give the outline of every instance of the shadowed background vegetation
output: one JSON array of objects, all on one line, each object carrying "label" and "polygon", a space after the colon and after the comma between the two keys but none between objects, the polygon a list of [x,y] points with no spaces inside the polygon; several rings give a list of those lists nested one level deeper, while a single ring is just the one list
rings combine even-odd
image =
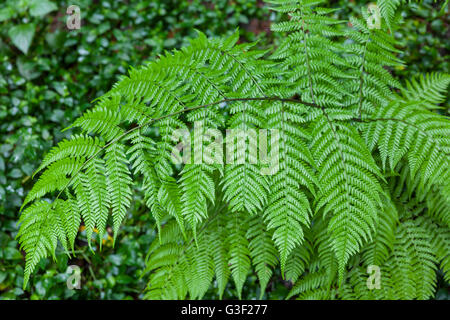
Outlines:
[{"label": "shadowed background vegetation", "polygon": [[[231,34],[238,26],[241,30],[241,41],[254,41],[260,39],[259,46],[263,47],[270,41],[280,41],[270,33],[269,26],[278,17],[258,0],[218,0],[210,1],[188,0],[115,1],[111,0],[99,1],[89,0],[79,1],[7,0],[0,3],[0,299],[140,299],[146,282],[139,277],[148,247],[155,237],[153,219],[141,200],[136,198],[114,249],[111,236],[104,238],[102,252],[92,255],[84,241],[77,239],[76,257],[70,260],[61,250],[56,263],[49,258],[40,262],[39,271],[32,278],[29,292],[22,291],[24,258],[16,242],[18,211],[24,197],[32,185],[31,175],[52,145],[71,134],[61,131],[90,106],[90,102],[110,89],[113,83],[132,66],[138,66],[158,56],[163,51],[181,47],[196,35],[195,29],[199,29],[209,36]],[[402,16],[407,18],[403,28],[398,31],[397,38],[402,39],[405,52],[402,56],[409,68],[395,70],[398,74],[407,78],[414,73],[437,71],[449,73],[450,21],[448,8],[442,11],[430,0],[402,8]],[[73,264],[81,266],[82,281],[80,290],[70,290],[66,288],[67,266]],[[66,8],[73,3],[81,8],[81,29],[69,31],[66,26]],[[337,13],[342,16],[357,15],[360,7],[370,1],[343,1],[329,1],[334,6],[342,9]],[[279,299],[285,296],[290,284],[282,281],[274,281],[282,285],[269,284],[265,298]],[[252,276],[244,289],[244,297],[259,297],[256,276]],[[439,283],[436,299],[446,299],[450,297],[447,283]],[[212,292],[205,298],[218,298]]]}]

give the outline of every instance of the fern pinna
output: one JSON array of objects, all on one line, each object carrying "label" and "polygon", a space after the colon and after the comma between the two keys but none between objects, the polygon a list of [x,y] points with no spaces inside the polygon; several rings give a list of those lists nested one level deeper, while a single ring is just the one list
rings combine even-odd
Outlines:
[{"label": "fern pinna", "polygon": [[[426,299],[434,296],[438,271],[450,281],[450,187],[449,183],[450,123],[439,105],[445,102],[450,75],[437,73],[417,77],[402,84],[392,73],[393,67],[404,65],[397,55],[401,51],[392,35],[399,22],[395,10],[401,1],[379,1],[381,26],[369,24],[372,12],[363,9],[361,16],[337,21],[334,9],[328,9],[321,0],[269,0],[269,6],[287,17],[272,25],[272,31],[284,33],[283,41],[273,50],[257,50],[254,43],[239,43],[238,31],[228,38],[208,39],[201,33],[186,48],[173,52],[130,72],[70,127],[78,132],[52,149],[36,172],[39,178],[23,204],[18,239],[26,254],[25,287],[39,260],[54,253],[59,243],[70,256],[81,222],[85,227],[90,248],[96,227],[100,238],[106,233],[106,225],[112,223],[115,239],[132,203],[134,192],[143,192],[149,212],[156,221],[157,235],[148,253],[146,273],[149,279],[145,297],[151,299],[202,298],[213,286],[221,298],[227,288],[240,298],[248,275],[258,276],[262,297],[275,272],[294,285],[287,298],[314,299]],[[258,162],[246,147],[226,161],[221,149],[217,161],[208,161],[205,133],[224,132],[229,129],[269,129],[274,133],[266,137],[269,157],[278,158],[275,167]],[[181,164],[173,162],[174,131],[196,134],[191,155],[191,143],[178,156],[188,160]],[[379,268],[379,287],[369,287],[367,267]]]}]

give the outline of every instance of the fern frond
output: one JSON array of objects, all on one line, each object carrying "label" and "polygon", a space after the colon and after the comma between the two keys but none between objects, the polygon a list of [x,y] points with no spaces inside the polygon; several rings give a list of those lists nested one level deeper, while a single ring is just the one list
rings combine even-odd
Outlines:
[{"label": "fern frond", "polygon": [[99,134],[109,141],[123,134],[124,130],[119,126],[121,121],[119,109],[121,96],[117,95],[112,95],[111,98],[107,97],[102,98],[94,109],[87,111],[80,117],[69,127],[66,130],[70,128],[77,127],[81,128],[86,133],[95,134]]},{"label": "fern frond", "polygon": [[242,213],[234,213],[228,223],[229,235],[228,241],[229,245],[229,263],[232,277],[235,283],[237,294],[240,300],[243,286],[251,267],[250,253],[248,240],[246,237],[246,232],[248,228]]},{"label": "fern frond", "polygon": [[129,135],[132,146],[128,149],[129,160],[132,165],[133,172],[135,177],[142,175],[143,179],[142,184],[146,205],[150,209],[158,228],[158,235],[161,235],[160,228],[165,212],[158,198],[158,192],[161,186],[161,181],[155,168],[157,155],[156,146],[156,142],[144,133],[144,130],[139,129]]},{"label": "fern frond", "polygon": [[449,161],[448,156],[450,149],[450,128],[448,119],[427,110],[416,103],[405,103],[395,100],[387,106],[379,109],[375,116],[375,120],[364,126],[364,136],[370,149],[378,145],[384,168],[387,158],[392,169],[396,166],[399,161],[405,156],[407,157],[412,179],[418,174],[423,185],[445,184],[449,179]]},{"label": "fern frond", "polygon": [[307,141],[311,139],[309,133],[301,127],[301,116],[306,110],[297,105],[275,103],[266,111],[270,115],[268,126],[279,131],[279,140],[275,141],[280,158],[276,173],[270,177],[270,190],[269,203],[265,211],[264,216],[269,228],[274,230],[273,239],[280,253],[281,270],[283,274],[288,256],[294,248],[302,243],[303,237],[303,226],[309,226],[311,213],[307,192],[314,194],[317,181],[312,166],[314,160],[307,146]]},{"label": "fern frond", "polygon": [[342,281],[345,266],[350,256],[358,252],[364,242],[372,239],[376,227],[377,212],[380,202],[380,196],[383,192],[378,180],[382,176],[373,159],[356,130],[349,126],[329,124],[326,119],[322,118],[316,123],[313,133],[314,137],[311,144],[319,172],[318,177],[321,189],[316,211],[323,208],[324,214],[332,214],[328,229],[333,238],[333,246],[339,262],[339,276]]},{"label": "fern frond", "polygon": [[64,140],[60,142],[47,154],[39,168],[34,172],[33,177],[43,169],[47,167],[51,164],[59,160],[70,157],[81,157],[88,158],[99,152],[104,145],[104,143],[96,137],[92,137],[85,135],[80,135],[74,134],[70,140]]},{"label": "fern frond", "polygon": [[401,93],[405,100],[413,102],[413,101],[420,102],[429,109],[436,109],[438,104],[445,102],[446,98],[447,89],[450,84],[450,75],[442,73],[432,73],[428,74],[420,75],[410,80],[406,80],[406,87],[401,89]]},{"label": "fern frond", "polygon": [[272,276],[274,267],[278,264],[277,251],[271,235],[261,217],[257,216],[252,216],[249,221],[249,227],[246,234],[247,239],[249,239],[249,245],[248,245],[253,265],[257,274],[260,286],[260,298],[262,298],[264,294],[267,285]]},{"label": "fern frond", "polygon": [[294,296],[298,295],[297,300],[323,300],[332,299],[335,293],[329,289],[328,284],[328,277],[327,272],[323,271],[318,272],[310,273],[299,279],[286,298],[288,299]]},{"label": "fern frond", "polygon": [[347,71],[354,80],[348,82],[347,86],[352,94],[345,99],[345,104],[350,106],[361,119],[363,114],[369,114],[388,103],[392,95],[391,88],[400,88],[400,83],[385,69],[389,68],[403,66],[402,61],[397,58],[396,54],[400,52],[395,46],[395,40],[393,36],[388,34],[382,29],[370,29],[365,21],[358,18],[353,17],[349,19],[353,27],[346,31],[346,36],[351,40],[349,45],[344,46],[352,56],[348,59],[352,67]]},{"label": "fern frond", "polygon": [[121,144],[117,143],[108,147],[105,151],[107,191],[110,198],[113,222],[114,235],[114,239],[116,239],[121,224],[130,205],[132,196],[131,189],[132,179],[128,167],[128,161],[125,154],[125,147]]},{"label": "fern frond", "polygon": [[424,221],[424,227],[429,235],[434,235],[430,239],[431,243],[431,247],[438,262],[439,262],[440,268],[443,271],[445,280],[449,282],[450,276],[450,231],[446,228],[439,226],[435,224],[431,221]]},{"label": "fern frond", "polygon": [[[98,158],[94,158],[88,165],[86,169],[86,174],[87,182],[89,185],[89,202],[92,213],[95,218],[95,223],[98,229],[99,239],[101,239],[106,231],[106,226],[109,214],[110,202],[110,197],[111,187],[108,191],[106,173],[105,162]],[[103,242],[100,240],[100,247]]]},{"label": "fern frond", "polygon": [[209,288],[214,275],[214,260],[212,259],[210,247],[210,239],[207,233],[199,236],[196,246],[190,246],[186,253],[189,265],[185,271],[187,275],[186,278],[189,294],[190,299],[201,299]]},{"label": "fern frond", "polygon": [[178,239],[182,238],[182,233],[176,220],[170,220],[167,224],[162,227],[160,232],[162,233],[159,237],[160,241],[153,242],[146,260],[147,267],[144,271],[144,273],[150,272],[150,275],[146,290],[145,298],[150,300],[161,299],[173,300],[185,298],[188,292],[188,288],[183,269],[186,265],[186,243],[178,243]]},{"label": "fern frond", "polygon": [[211,227],[210,238],[211,253],[212,253],[214,261],[214,266],[215,278],[217,282],[217,288],[220,299],[222,299],[224,291],[228,282],[231,273],[229,265],[229,242],[227,224],[227,220],[225,215],[219,215],[212,223]]},{"label": "fern frond", "polygon": [[396,12],[398,7],[404,2],[406,1],[402,0],[378,0],[377,3],[380,8],[380,12],[386,23],[391,31],[392,31],[394,25],[395,17]]},{"label": "fern frond", "polygon": [[178,224],[182,233],[185,234],[184,220],[183,220],[182,216],[181,199],[179,187],[176,182],[175,178],[169,178],[165,181],[162,181],[160,187],[158,191],[158,200],[162,207],[168,212],[170,216],[174,217]]},{"label": "fern frond", "polygon": [[205,219],[207,218],[208,214],[207,199],[214,205],[215,197],[215,184],[211,176],[214,169],[210,166],[204,165],[186,165],[181,173],[182,176],[180,180],[183,195],[182,193],[181,200],[183,205],[181,210],[184,220],[190,224],[194,234],[194,238],[196,238],[197,225]]},{"label": "fern frond", "polygon": [[392,251],[395,238],[395,233],[396,225],[398,222],[398,218],[397,209],[390,199],[383,198],[383,208],[377,212],[378,216],[377,218],[376,233],[374,234],[373,241],[365,246],[363,247],[362,256],[365,266],[375,265],[379,266],[384,264],[384,263],[389,257]]},{"label": "fern frond", "polygon": [[41,198],[47,194],[57,190],[60,191],[67,187],[70,182],[69,176],[80,171],[84,164],[85,159],[76,157],[74,158],[66,158],[53,162],[41,175],[36,183],[28,194],[22,206],[22,208],[26,206],[29,203],[37,199]]},{"label": "fern frond", "polygon": [[74,247],[75,239],[77,235],[80,226],[81,220],[81,216],[80,209],[77,204],[76,200],[69,192],[67,195],[67,199],[65,202],[66,206],[63,206],[61,213],[64,229],[73,253]]},{"label": "fern frond", "polygon": [[[436,283],[435,275],[436,267],[436,259],[433,253],[430,236],[420,221],[415,221],[409,220],[401,224],[397,230],[396,243],[394,249],[394,270],[390,272],[394,280],[395,286],[394,288],[397,298],[406,299],[418,298],[419,299],[427,299],[433,294]],[[396,281],[397,276],[401,278]]]},{"label": "fern frond", "polygon": [[26,287],[32,272],[40,260],[50,255],[53,255],[57,245],[57,235],[55,231],[56,219],[56,215],[50,204],[44,201],[40,201],[35,203],[23,211],[19,221],[20,225],[20,231],[17,237],[20,244],[20,248],[24,250],[26,254],[26,262],[24,274],[24,282],[23,287]]},{"label": "fern frond", "polygon": [[312,253],[312,248],[311,244],[303,242],[303,244],[293,249],[287,260],[285,270],[285,279],[294,283],[296,282],[299,277],[303,274],[311,259]]}]

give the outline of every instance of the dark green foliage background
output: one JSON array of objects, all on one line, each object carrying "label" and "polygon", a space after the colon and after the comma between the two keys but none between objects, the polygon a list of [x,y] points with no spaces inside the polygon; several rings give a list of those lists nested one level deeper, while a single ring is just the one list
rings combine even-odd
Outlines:
[{"label": "dark green foliage background", "polygon": [[[137,66],[157,57],[158,53],[188,44],[189,38],[195,37],[195,29],[201,30],[209,36],[229,34],[237,27],[241,28],[242,41],[261,39],[260,46],[273,40],[269,30],[269,21],[278,18],[257,0],[216,0],[212,1],[186,0],[115,1],[111,0],[53,1],[58,8],[42,17],[32,17],[25,8],[26,0],[9,0],[0,4],[0,9],[11,8],[16,14],[7,20],[0,18],[0,299],[136,299],[141,297],[146,279],[139,279],[147,250],[155,235],[152,229],[154,222],[139,198],[130,212],[115,247],[107,239],[102,252],[92,256],[84,241],[78,240],[75,259],[70,260],[61,252],[56,263],[47,258],[40,265],[40,270],[32,278],[29,292],[22,291],[24,259],[16,241],[18,210],[32,183],[31,174],[38,166],[44,154],[58,141],[69,136],[70,132],[60,132],[89,107],[91,101],[108,90],[121,74],[125,74],[130,66]],[[406,22],[396,36],[402,39],[406,48],[403,58],[409,66],[396,72],[407,78],[419,72],[441,71],[449,73],[450,23],[448,8],[442,14],[431,0],[401,10]],[[8,34],[10,28],[24,23],[32,23],[35,27],[34,39],[26,55],[15,47]],[[76,32],[66,29],[66,9],[72,3],[81,8],[82,28]],[[82,290],[66,289],[67,265],[78,264],[82,271]],[[331,1],[335,6],[343,9],[338,13],[343,16],[357,14],[359,7],[370,1],[342,1]],[[282,282],[281,278],[274,284],[269,284],[266,298],[279,299],[286,295],[288,284]],[[260,296],[255,276],[245,286],[243,295],[250,298]],[[441,283],[436,299],[449,299],[448,289]],[[211,294],[207,298],[218,298]]]}]

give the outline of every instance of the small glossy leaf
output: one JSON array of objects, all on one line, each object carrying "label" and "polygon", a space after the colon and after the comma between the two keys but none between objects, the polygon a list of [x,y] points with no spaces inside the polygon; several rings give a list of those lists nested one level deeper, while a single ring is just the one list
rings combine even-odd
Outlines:
[{"label": "small glossy leaf", "polygon": [[49,1],[45,0],[34,0],[30,5],[30,12],[31,16],[43,16],[49,13],[50,12],[57,10],[57,6],[53,3]]},{"label": "small glossy leaf", "polygon": [[16,47],[24,53],[27,54],[29,48],[33,39],[35,31],[35,25],[33,24],[24,24],[16,26],[15,26],[9,29],[8,34],[10,36],[11,40]]}]

